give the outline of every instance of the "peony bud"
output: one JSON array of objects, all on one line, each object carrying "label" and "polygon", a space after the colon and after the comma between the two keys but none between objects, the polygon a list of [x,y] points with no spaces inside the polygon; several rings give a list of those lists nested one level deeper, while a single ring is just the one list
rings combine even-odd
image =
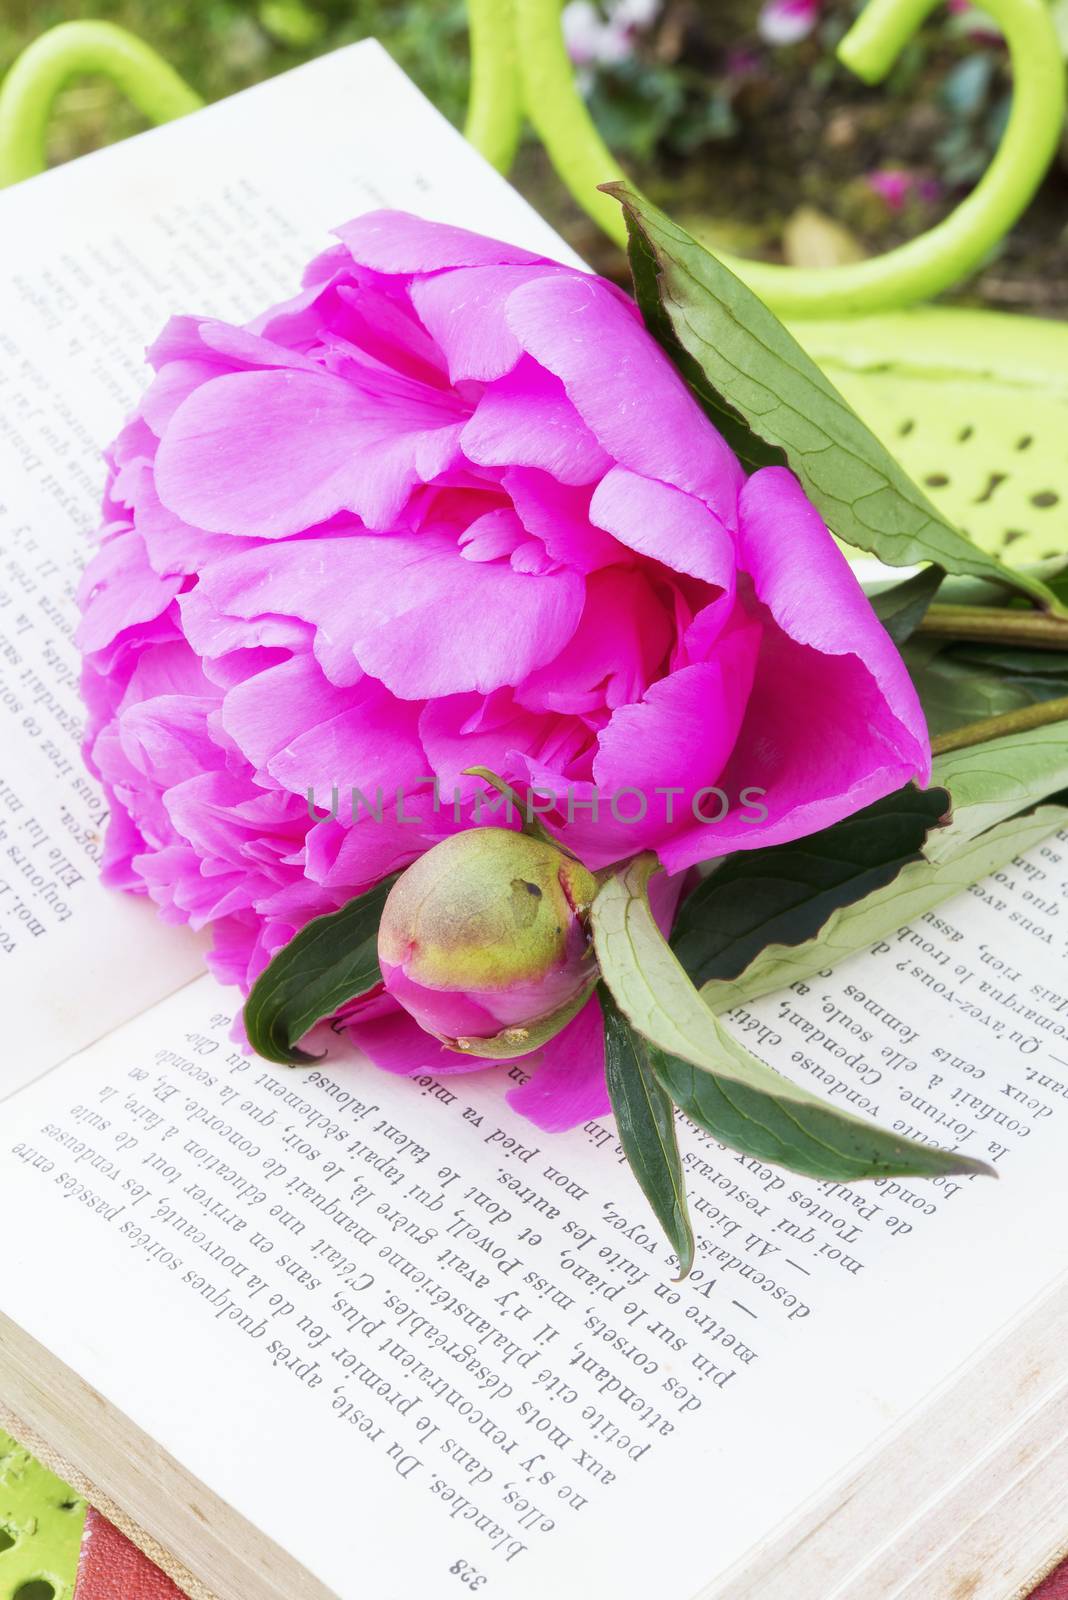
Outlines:
[{"label": "peony bud", "polygon": [[390,892],[381,917],[378,945],[381,970],[387,990],[425,1030],[457,1048],[478,1051],[479,1042],[507,1033],[509,1042],[522,1047],[529,1029],[563,1011],[587,991],[596,973],[586,918],[598,884],[585,867],[553,844],[506,829],[487,827],[463,831],[440,842],[407,869]]}]

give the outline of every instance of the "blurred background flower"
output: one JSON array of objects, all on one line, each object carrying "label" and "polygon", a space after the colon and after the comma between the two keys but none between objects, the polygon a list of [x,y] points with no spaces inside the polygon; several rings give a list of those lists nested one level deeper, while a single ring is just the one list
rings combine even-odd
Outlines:
[{"label": "blurred background flower", "polygon": [[572,61],[581,66],[613,64],[626,59],[633,51],[637,34],[652,24],[660,9],[660,0],[610,0],[603,8],[589,0],[569,0],[563,11],[564,34]]},{"label": "blurred background flower", "polygon": [[766,0],[760,11],[757,21],[758,32],[764,41],[772,45],[787,45],[796,43],[810,35],[819,21],[822,11],[822,0]]},{"label": "blurred background flower", "polygon": [[[834,48],[860,8],[860,0],[567,0],[563,14],[566,38],[585,95],[604,135],[650,193],[710,244],[795,264],[822,264],[877,253],[933,225],[965,196],[991,160],[1009,111],[1011,83],[1004,46],[991,18],[968,0],[949,0],[910,42],[886,84],[868,89],[835,63]],[[468,79],[464,0],[0,0],[0,73],[34,34],[67,18],[96,15],[124,24],[151,41],[208,98],[217,98],[341,44],[375,34],[454,123],[463,118]],[[1068,172],[1063,165],[1052,172],[1035,204],[981,272],[956,299],[1068,317]],[[103,82],[83,81],[65,91],[53,129],[51,157],[60,160],[138,128],[137,115]],[[531,140],[522,149],[514,177],[531,199],[599,270],[620,276],[621,260],[563,191],[539,148]],[[1068,51],[1068,0],[1049,1]]]}]

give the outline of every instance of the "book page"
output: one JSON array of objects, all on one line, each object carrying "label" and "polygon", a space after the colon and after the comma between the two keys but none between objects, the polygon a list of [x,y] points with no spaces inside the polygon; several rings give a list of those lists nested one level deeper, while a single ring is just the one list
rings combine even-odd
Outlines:
[{"label": "book page", "polygon": [[329,244],[331,227],[385,203],[487,231],[574,262],[565,244],[424,100],[379,46],[368,41],[185,119],[19,185],[0,195],[0,870],[0,989],[16,999],[5,1017],[8,1048],[0,1065],[0,1097],[189,979],[204,963],[189,932],[163,926],[150,906],[102,889],[97,878],[106,810],[79,754],[82,717],[73,594],[96,528],[105,472],[101,455],[151,377],[143,352],[171,313],[187,312],[243,320],[296,290],[305,261]]},{"label": "book page", "polygon": [[797,1178],[679,1125],[698,1247],[695,1269],[682,1285],[607,1122],[548,1137],[510,1113],[502,1094],[523,1066],[441,1080],[391,1078],[336,1044],[315,1069],[280,1070],[233,1049],[228,997],[205,977],[24,1092],[10,1104],[0,1154],[0,1207],[34,1214],[34,1232],[8,1240],[2,1308],[342,1599],[416,1600],[473,1589],[511,1600],[694,1596],[927,1398],[1063,1273],[1068,1121],[1068,988],[1065,981],[1068,831],[859,957],[731,1016],[731,1026],[769,1063],[839,1104],[912,1136],[955,1145],[994,1164],[1000,1176],[837,1184]]}]

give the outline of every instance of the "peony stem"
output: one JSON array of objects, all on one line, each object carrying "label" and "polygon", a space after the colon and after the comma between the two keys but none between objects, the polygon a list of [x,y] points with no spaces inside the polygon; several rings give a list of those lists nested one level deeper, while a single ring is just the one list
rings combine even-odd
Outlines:
[{"label": "peony stem", "polygon": [[935,604],[930,606],[915,634],[939,637],[953,640],[1025,646],[1043,650],[1068,650],[1068,620],[1043,613],[1008,607],[997,607]]},{"label": "peony stem", "polygon": [[997,738],[1051,724],[1068,719],[1068,695],[968,724],[932,739],[932,752],[936,756],[990,741]]},{"label": "peony stem", "polygon": [[504,797],[510,811],[513,807],[522,820],[521,833],[551,845],[574,859],[573,853],[546,829],[523,796],[510,784],[489,768],[482,766],[473,766],[463,770],[462,775],[476,777],[489,785]]}]

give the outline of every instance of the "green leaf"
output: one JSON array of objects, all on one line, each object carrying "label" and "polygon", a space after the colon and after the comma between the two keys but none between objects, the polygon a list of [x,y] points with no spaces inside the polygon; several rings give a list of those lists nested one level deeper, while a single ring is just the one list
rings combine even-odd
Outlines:
[{"label": "green leaf", "polygon": [[333,1014],[342,1004],[367,992],[381,982],[377,951],[377,934],[383,906],[395,879],[391,877],[337,911],[314,919],[278,952],[253,986],[244,1006],[244,1024],[250,1045],[262,1058],[285,1065],[308,1065],[320,1058],[296,1048],[296,1042],[317,1022]]},{"label": "green leaf", "polygon": [[748,466],[785,458],[833,531],[841,538],[895,566],[933,561],[950,572],[988,579],[1022,592],[1048,609],[1060,611],[1060,603],[1040,580],[1008,569],[949,524],[764,303],[694,239],[623,182],[602,186],[620,200],[626,215],[636,293],[654,335],[670,324],[669,354],[685,353],[682,369],[712,420],[727,419],[726,436]]},{"label": "green leaf", "polygon": [[[940,591],[940,603],[958,605],[982,605],[999,606],[1007,603],[1004,593],[984,582],[964,577],[955,577],[946,579]],[[1038,579],[1061,601],[1068,604],[1068,552],[1033,563],[1026,563],[1019,569],[1027,576]]]},{"label": "green leaf", "polygon": [[629,259],[636,297],[647,326],[681,373],[702,408],[749,471],[755,471],[764,466],[788,464],[786,451],[777,445],[768,443],[752,430],[740,411],[730,406],[706,375],[701,365],[680,342],[661,299],[658,284],[659,264],[651,243],[641,231],[629,226]]},{"label": "green leaf", "polygon": [[835,1182],[890,1176],[937,1176],[948,1172],[993,1174],[991,1168],[973,1158],[910,1141],[859,1118],[849,1117],[814,1098],[807,1104],[753,1090],[722,1074],[706,1071],[678,1058],[663,1056],[658,1074],[660,1083],[683,1113],[725,1145],[808,1176]]},{"label": "green leaf", "polygon": [[704,879],[682,904],[670,942],[674,952],[694,983],[736,977],[769,943],[796,945],[813,936],[835,909],[858,900],[891,882],[908,862],[918,860],[929,833],[948,817],[951,798],[944,787],[921,791],[911,784],[824,830],[797,841],[733,854]]},{"label": "green leaf", "polygon": [[969,666],[987,669],[999,675],[1006,674],[1027,678],[1036,677],[1054,677],[1061,681],[1068,677],[1068,651],[1033,649],[1002,645],[984,645],[974,642],[962,643],[951,646],[954,659]]},{"label": "green leaf", "polygon": [[680,1281],[690,1273],[694,1256],[694,1238],[686,1201],[684,1175],[678,1150],[672,1101],[657,1079],[653,1058],[658,1066],[663,1059],[651,1044],[631,1028],[604,986],[599,992],[605,1023],[606,1082],[620,1140],[633,1174],[651,1206],[680,1262]]},{"label": "green leaf", "polygon": [[898,583],[881,587],[869,596],[873,610],[896,645],[902,646],[922,621],[945,576],[944,568],[932,564]]},{"label": "green leaf", "polygon": [[1068,658],[1060,652],[1012,652],[1016,657],[1044,654],[1049,668],[1041,672],[1012,671],[1009,666],[981,665],[961,655],[959,646],[940,648],[941,641],[916,636],[903,645],[902,653],[921,702],[930,732],[935,736],[983,719],[1056,698],[1068,691]]},{"label": "green leaf", "polygon": [[1002,866],[1068,822],[1068,809],[1050,805],[1021,817],[1014,817],[963,843],[946,859],[934,862],[925,859],[905,867],[890,886],[832,914],[817,936],[798,946],[769,945],[734,981],[705,983],[701,991],[702,999],[719,1014],[812,975],[857,952],[867,948]]},{"label": "green leaf", "polygon": [[[661,1081],[686,1113],[710,1127],[715,1116],[716,1136],[739,1150],[778,1161],[794,1170],[840,1181],[890,1174],[918,1175],[989,1170],[969,1158],[903,1139],[844,1113],[774,1071],[744,1048],[705,1004],[657,928],[649,905],[647,885],[656,860],[647,854],[604,883],[594,903],[591,920],[602,976],[620,1010],[635,1029],[680,1067],[666,1061]],[[730,1121],[720,1099],[735,1111]],[[713,1113],[710,1102],[717,1094],[719,1110]],[[715,1090],[699,1081],[708,1075]]]},{"label": "green leaf", "polygon": [[933,862],[952,857],[966,841],[979,837],[990,829],[1068,788],[1068,739],[1063,722],[1024,731],[937,757],[932,767],[935,781],[950,792],[954,809],[948,826],[929,837],[923,854]]}]

